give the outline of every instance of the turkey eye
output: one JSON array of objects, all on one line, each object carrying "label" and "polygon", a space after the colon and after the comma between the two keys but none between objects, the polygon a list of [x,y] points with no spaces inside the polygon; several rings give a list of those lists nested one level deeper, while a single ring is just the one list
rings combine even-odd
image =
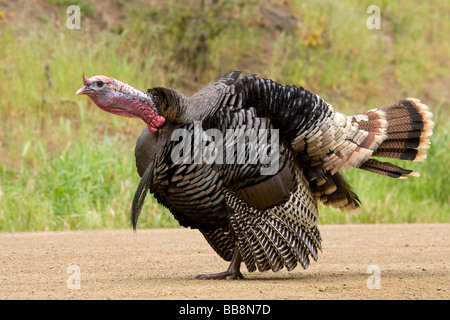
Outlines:
[{"label": "turkey eye", "polygon": [[96,84],[97,87],[99,88],[103,87],[104,83],[101,81],[97,81]]}]

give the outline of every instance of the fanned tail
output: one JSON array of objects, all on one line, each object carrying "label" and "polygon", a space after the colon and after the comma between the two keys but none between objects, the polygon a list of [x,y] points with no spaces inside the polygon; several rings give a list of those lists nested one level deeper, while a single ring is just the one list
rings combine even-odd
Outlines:
[{"label": "fanned tail", "polygon": [[[423,161],[426,157],[426,149],[428,149],[430,144],[429,136],[431,136],[434,124],[432,120],[432,114],[426,105],[421,103],[418,99],[413,98],[409,98],[372,110],[364,114],[369,117],[369,121],[359,121],[360,128],[364,128],[369,131],[374,127],[381,128],[381,132],[383,136],[383,141],[373,152],[372,157],[381,157],[395,159],[414,161]],[[360,169],[366,170],[375,173],[402,179],[408,176],[419,176],[418,172],[405,169],[387,162],[382,162],[375,159],[371,158],[361,164]]]},{"label": "fanned tail", "polygon": [[432,115],[427,106],[415,98],[409,98],[372,110],[360,115],[350,116],[331,111],[317,121],[314,130],[306,130],[296,137],[292,144],[294,150],[299,152],[298,157],[299,161],[310,165],[305,172],[311,188],[317,200],[338,210],[354,212],[359,209],[360,203],[358,198],[340,173],[343,168],[353,167],[394,178],[404,179],[410,176],[419,176],[418,172],[400,167],[396,165],[373,158],[378,157],[414,161],[423,161],[426,157],[426,150],[430,144],[429,136],[431,136],[433,126]]}]

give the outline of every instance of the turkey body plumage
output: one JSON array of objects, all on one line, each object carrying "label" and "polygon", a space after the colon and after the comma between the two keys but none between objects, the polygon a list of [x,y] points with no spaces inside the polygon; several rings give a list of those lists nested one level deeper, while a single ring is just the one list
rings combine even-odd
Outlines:
[{"label": "turkey body plumage", "polygon": [[[209,278],[240,277],[239,264],[243,260],[249,272],[286,269],[291,270],[299,264],[304,268],[308,267],[311,258],[317,260],[321,245],[321,237],[317,225],[319,202],[339,210],[352,211],[359,209],[360,201],[340,172],[347,167],[354,167],[395,178],[404,178],[418,173],[372,158],[381,157],[418,161],[424,159],[433,123],[427,107],[415,99],[407,99],[355,116],[346,116],[337,112],[318,96],[300,87],[281,84],[254,76],[243,77],[239,72],[231,72],[189,98],[174,90],[166,88],[152,88],[148,92],[167,122],[153,134],[145,128],[138,140],[135,151],[137,168],[141,179],[132,205],[132,221],[135,229],[147,193],[152,193],[159,203],[167,207],[182,226],[198,229],[218,255],[231,263],[229,271]],[[203,157],[208,150],[215,152],[216,162]],[[236,144],[238,134],[244,135],[244,144]],[[212,137],[210,130],[224,138],[220,141]],[[182,139],[186,149],[180,150]],[[183,160],[174,162],[174,156]],[[223,161],[216,161],[219,154]]]}]

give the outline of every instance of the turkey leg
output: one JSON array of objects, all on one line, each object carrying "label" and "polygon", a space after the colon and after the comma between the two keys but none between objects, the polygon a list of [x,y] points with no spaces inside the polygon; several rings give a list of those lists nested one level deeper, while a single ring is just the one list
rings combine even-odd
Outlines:
[{"label": "turkey leg", "polygon": [[242,279],[244,278],[241,272],[240,271],[240,265],[242,261],[242,258],[239,251],[239,249],[236,245],[234,251],[231,262],[227,270],[227,271],[222,272],[213,274],[205,274],[197,275],[196,278],[201,280],[206,279],[238,279],[238,278]]}]

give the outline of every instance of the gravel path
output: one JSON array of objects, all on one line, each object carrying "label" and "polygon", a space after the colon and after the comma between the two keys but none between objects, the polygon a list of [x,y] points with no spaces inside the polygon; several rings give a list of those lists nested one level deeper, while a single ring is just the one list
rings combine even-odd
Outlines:
[{"label": "gravel path", "polygon": [[312,262],[307,271],[298,267],[293,271],[250,273],[243,267],[244,280],[201,281],[194,278],[196,274],[223,271],[229,266],[215,254],[197,230],[173,229],[139,230],[135,234],[132,230],[5,233],[0,233],[0,299],[332,299],[450,299],[450,224],[400,224],[396,225],[322,225],[323,250],[320,254],[318,262]]}]

